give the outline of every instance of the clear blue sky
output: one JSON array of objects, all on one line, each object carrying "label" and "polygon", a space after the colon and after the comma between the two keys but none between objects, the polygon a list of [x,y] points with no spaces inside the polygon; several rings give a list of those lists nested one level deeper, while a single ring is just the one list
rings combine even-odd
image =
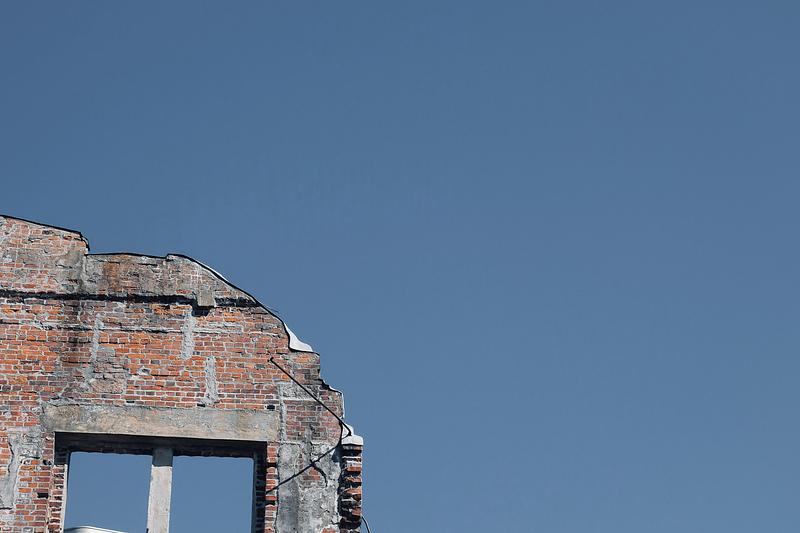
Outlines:
[{"label": "clear blue sky", "polygon": [[[800,8],[796,2],[571,2],[461,2],[451,2],[13,2],[0,3],[0,212],[81,230],[97,252],[184,253],[207,263],[275,309],[322,355],[324,377],[346,393],[347,418],[366,439],[365,511],[375,533],[521,531],[552,533],[790,533],[800,525],[800,344],[799,229],[800,217]],[[203,521],[182,531],[204,532]]]}]

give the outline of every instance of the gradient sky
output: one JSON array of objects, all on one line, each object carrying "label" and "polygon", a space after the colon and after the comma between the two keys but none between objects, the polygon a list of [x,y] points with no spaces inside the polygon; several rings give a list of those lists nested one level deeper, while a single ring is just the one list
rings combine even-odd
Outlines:
[{"label": "gradient sky", "polygon": [[[347,419],[365,439],[365,511],[374,532],[711,533],[796,532],[800,523],[800,352],[799,224],[800,220],[800,3],[787,1],[459,2],[1,2],[0,10],[0,212],[82,231],[96,252],[183,253],[202,260],[279,312],[297,334],[321,353],[324,378],[346,394]],[[200,483],[229,485],[233,467],[211,473],[186,463]],[[137,462],[119,463],[118,491],[136,491]],[[218,533],[201,514],[173,532]],[[92,510],[71,492],[73,518]],[[86,485],[108,472],[96,466]]]}]

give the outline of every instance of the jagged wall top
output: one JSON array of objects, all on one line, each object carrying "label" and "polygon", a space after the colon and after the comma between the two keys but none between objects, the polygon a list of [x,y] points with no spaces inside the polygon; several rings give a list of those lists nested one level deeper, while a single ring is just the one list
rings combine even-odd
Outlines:
[{"label": "jagged wall top", "polygon": [[189,258],[178,255],[155,257],[132,254],[89,254],[88,243],[80,233],[6,216],[0,216],[0,290],[20,293],[47,294],[52,296],[78,294],[112,298],[174,299],[188,301],[200,307],[212,307],[221,302],[227,305],[259,305],[251,296],[229,284],[207,267]]}]

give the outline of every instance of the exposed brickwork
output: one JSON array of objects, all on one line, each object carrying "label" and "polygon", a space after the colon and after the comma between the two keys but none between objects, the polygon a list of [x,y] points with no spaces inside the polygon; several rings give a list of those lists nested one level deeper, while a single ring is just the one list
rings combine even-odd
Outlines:
[{"label": "exposed brickwork", "polygon": [[339,510],[341,517],[340,523],[341,533],[358,532],[361,521],[362,479],[362,460],[363,444],[345,443],[341,447],[342,468],[339,486]]},{"label": "exposed brickwork", "polygon": [[[254,531],[280,531],[280,516],[290,517],[298,531],[349,531],[357,529],[360,512],[360,447],[344,446],[323,463],[324,476],[313,469],[294,482],[296,489],[314,495],[316,511],[301,508],[308,498],[292,498],[292,509],[281,509],[284,488],[271,490],[315,451],[336,445],[342,433],[338,422],[268,361],[271,356],[336,412],[342,414],[342,397],[320,379],[318,354],[290,350],[288,333],[282,322],[249,295],[232,286],[199,263],[180,256],[157,258],[132,255],[89,255],[87,242],[77,233],[0,216],[0,531],[20,533],[58,532],[62,530],[64,487],[68,458],[56,449],[55,434],[42,422],[45,405],[99,405],[196,410],[243,410],[275,413],[280,423],[275,441],[265,442],[262,456],[256,457]],[[329,486],[328,479],[342,479],[341,487]]]}]

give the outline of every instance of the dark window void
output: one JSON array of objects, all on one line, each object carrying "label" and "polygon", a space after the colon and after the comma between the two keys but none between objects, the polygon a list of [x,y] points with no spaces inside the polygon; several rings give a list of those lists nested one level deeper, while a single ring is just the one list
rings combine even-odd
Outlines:
[{"label": "dark window void", "polygon": [[175,456],[173,464],[172,506],[170,516],[170,533],[246,533],[251,531],[251,516],[253,473],[253,460],[248,458]]},{"label": "dark window void", "polygon": [[150,456],[76,452],[71,455],[68,476],[68,492],[65,522],[67,528],[88,525],[132,533],[145,531],[146,527],[151,460]]}]

